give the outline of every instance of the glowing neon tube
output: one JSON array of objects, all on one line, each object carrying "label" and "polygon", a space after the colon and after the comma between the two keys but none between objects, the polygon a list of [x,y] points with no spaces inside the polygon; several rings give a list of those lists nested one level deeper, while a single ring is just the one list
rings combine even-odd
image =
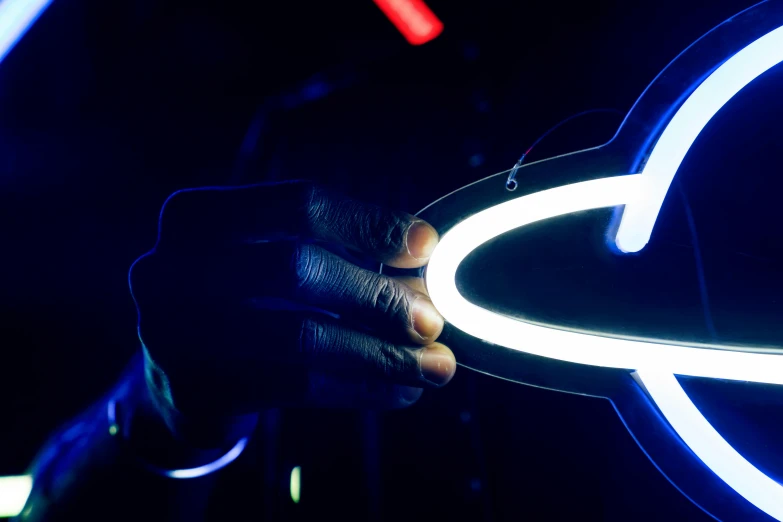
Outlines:
[{"label": "glowing neon tube", "polygon": [[448,322],[468,334],[498,345],[532,354],[580,364],[627,369],[656,369],[682,375],[749,381],[764,383],[783,384],[783,356],[732,350],[729,346],[697,347],[599,336],[535,325],[490,311],[467,301],[458,291],[455,279],[457,270],[463,259],[482,244],[510,230],[546,219],[588,209],[617,206],[632,200],[637,194],[643,175],[628,175],[595,180],[563,186],[517,198],[470,216],[445,233],[431,258],[427,271],[427,287],[434,305]]},{"label": "glowing neon tube", "polygon": [[248,438],[242,438],[232,449],[217,460],[202,466],[194,468],[162,471],[162,474],[171,478],[182,479],[196,478],[205,476],[223,468],[238,458],[244,449],[248,441]]},{"label": "glowing neon tube", "polygon": [[783,486],[765,475],[746,460],[729,445],[701,414],[682,388],[674,375],[670,373],[640,370],[637,375],[660,410],[681,438],[702,461],[717,475],[733,489],[758,508],[778,520],[783,520]]},{"label": "glowing neon tube", "polygon": [[50,4],[53,0],[0,0],[0,62],[2,61]]},{"label": "glowing neon tube", "polygon": [[24,475],[22,476],[14,476],[0,477],[0,517],[15,517],[22,511],[32,489],[33,481],[31,475]]},{"label": "glowing neon tube", "polygon": [[626,252],[639,252],[649,241],[655,222],[669,187],[686,154],[702,130],[717,112],[744,87],[783,60],[783,26],[756,40],[729,59],[710,75],[691,95],[678,110],[660,137],[643,170],[643,182],[638,188],[643,196],[626,205],[616,238],[617,247]]},{"label": "glowing neon tube", "polygon": [[710,119],[740,90],[766,71],[783,61],[783,30],[782,26],[758,39],[725,62],[695,90],[673,117],[657,142],[641,174],[600,179],[558,187],[511,200],[471,216],[447,231],[433,253],[426,273],[427,287],[433,302],[447,321],[470,335],[501,346],[540,356],[581,364],[638,370],[638,375],[651,397],[678,435],[713,472],[746,500],[775,519],[783,521],[783,486],[768,477],[742,457],[718,434],[690,401],[673,374],[777,384],[783,384],[783,356],[740,351],[730,346],[691,346],[608,337],[539,326],[492,312],[468,302],[458,291],[455,278],[460,263],[474,250],[489,240],[513,229],[546,219],[584,210],[626,205],[616,239],[618,247],[625,252],[637,252],[647,244],[668,189],[687,152]]}]

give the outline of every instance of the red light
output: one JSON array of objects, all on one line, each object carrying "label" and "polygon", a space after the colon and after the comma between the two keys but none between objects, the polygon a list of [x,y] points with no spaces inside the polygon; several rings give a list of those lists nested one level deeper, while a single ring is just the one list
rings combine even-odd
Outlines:
[{"label": "red light", "polygon": [[443,31],[443,24],[422,0],[373,0],[411,45],[421,45],[437,37]]}]

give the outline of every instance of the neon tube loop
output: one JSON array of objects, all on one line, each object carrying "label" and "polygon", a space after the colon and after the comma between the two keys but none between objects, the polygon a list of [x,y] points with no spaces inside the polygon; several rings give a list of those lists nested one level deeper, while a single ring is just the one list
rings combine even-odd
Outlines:
[{"label": "neon tube loop", "polygon": [[467,301],[458,291],[455,282],[457,268],[465,257],[482,244],[507,231],[545,219],[584,210],[622,205],[637,195],[643,175],[628,175],[594,180],[559,187],[514,199],[478,213],[459,223],[446,233],[432,255],[427,271],[427,287],[434,305],[451,324],[471,335],[492,343],[532,354],[580,364],[629,369],[658,369],[681,375],[783,384],[783,356],[722,349],[701,348],[597,336],[535,325],[495,313]]},{"label": "neon tube loop", "polygon": [[470,303],[458,291],[455,278],[460,263],[474,250],[486,242],[506,232],[535,222],[584,210],[626,205],[616,239],[617,246],[624,252],[639,252],[648,242],[667,191],[686,154],[703,129],[716,113],[743,88],[766,71],[783,61],[783,31],[782,27],[763,36],[726,61],[699,86],[678,110],[659,138],[642,173],[594,180],[563,186],[517,198],[484,210],[464,220],[445,233],[431,258],[426,275],[428,291],[435,306],[451,324],[470,335],[501,346],[536,355],[580,364],[638,370],[637,375],[650,396],[677,434],[711,470],[746,500],[768,515],[783,522],[783,486],[766,476],[741,456],[720,436],[692,403],[672,374],[783,385],[783,356],[731,350],[730,346],[698,347],[605,337],[539,326],[495,313]]}]

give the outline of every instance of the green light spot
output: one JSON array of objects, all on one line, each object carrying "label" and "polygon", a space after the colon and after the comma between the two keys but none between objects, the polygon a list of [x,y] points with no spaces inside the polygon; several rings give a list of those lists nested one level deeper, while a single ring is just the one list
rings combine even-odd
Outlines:
[{"label": "green light spot", "polygon": [[16,476],[0,477],[0,518],[5,517],[15,517],[22,511],[31,491],[33,483],[32,476],[28,475]]},{"label": "green light spot", "polygon": [[110,435],[115,436],[118,432],[118,427],[116,424],[112,424],[109,428],[109,431]]},{"label": "green light spot", "polygon": [[292,501],[296,504],[298,504],[300,500],[301,488],[301,469],[298,465],[292,469],[290,479],[290,493]]}]

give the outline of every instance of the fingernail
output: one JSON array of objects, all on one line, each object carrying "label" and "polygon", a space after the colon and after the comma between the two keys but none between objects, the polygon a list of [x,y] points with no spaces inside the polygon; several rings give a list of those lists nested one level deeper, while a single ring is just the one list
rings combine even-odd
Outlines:
[{"label": "fingernail", "polygon": [[420,361],[420,366],[422,377],[429,382],[437,386],[442,386],[451,380],[456,370],[456,362],[452,353],[449,349],[442,345],[433,345],[423,349]]},{"label": "fingernail", "polygon": [[438,242],[438,235],[434,228],[424,221],[416,221],[409,227],[406,237],[406,246],[409,254],[416,259],[425,259],[429,258]]},{"label": "fingernail", "polygon": [[444,320],[434,307],[430,300],[424,297],[418,297],[413,301],[411,314],[413,330],[424,340],[433,340],[439,335],[443,328],[444,324]]}]

